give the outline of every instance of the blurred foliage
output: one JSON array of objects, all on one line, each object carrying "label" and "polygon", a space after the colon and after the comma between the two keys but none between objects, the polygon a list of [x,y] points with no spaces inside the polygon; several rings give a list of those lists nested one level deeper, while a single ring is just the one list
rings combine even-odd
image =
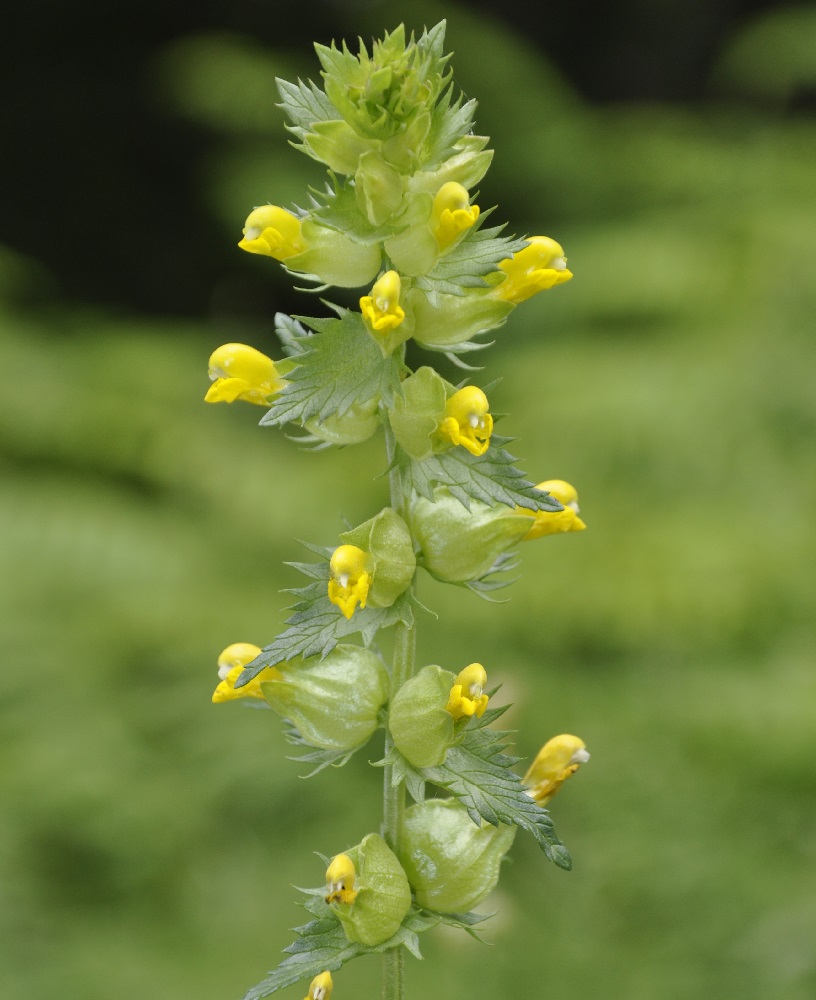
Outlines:
[{"label": "blurred foliage", "polygon": [[[510,717],[525,757],[554,732],[579,732],[594,758],[553,804],[555,820],[577,863],[572,874],[556,871],[520,836],[495,900],[491,952],[441,931],[408,973],[411,994],[484,999],[557,989],[561,996],[677,1000],[698,996],[809,1000],[816,990],[816,901],[807,879],[816,857],[812,736],[816,691],[812,602],[816,561],[813,354],[816,121],[794,99],[813,85],[816,28],[811,7],[788,8],[750,23],[722,54],[711,84],[719,97],[698,105],[587,105],[526,40],[488,19],[446,3],[458,83],[480,101],[479,130],[491,135],[498,154],[479,197],[522,228],[549,233],[565,244],[577,280],[520,308],[489,353],[489,375],[504,378],[490,398],[533,480],[561,476],[577,483],[589,531],[527,545],[522,577],[501,607],[422,578],[420,597],[440,614],[420,623],[420,657],[453,669],[479,658],[517,706]],[[236,999],[274,963],[300,915],[289,883],[312,885],[324,870],[312,851],[331,853],[359,840],[379,816],[377,780],[364,759],[302,783],[273,714],[210,704],[217,652],[231,641],[268,642],[279,629],[299,537],[330,545],[345,522],[362,521],[386,496],[377,441],[349,453],[306,454],[277,432],[256,428],[254,409],[203,406],[207,354],[225,339],[243,339],[272,354],[271,317],[255,313],[225,276],[210,323],[125,319],[94,308],[20,308],[46,294],[51,278],[38,263],[4,251],[0,256],[0,331],[8,378],[0,402],[1,640],[8,663],[0,678],[0,897],[0,994],[7,1000],[56,993],[66,1000],[124,997]],[[271,79],[316,71],[308,54],[266,49],[244,37],[207,34],[171,43],[154,64],[155,93],[169,114],[206,124],[219,139],[197,174],[216,229],[230,241],[253,204],[303,200],[313,164],[285,146]],[[338,998],[376,993],[380,966],[371,960],[337,977]],[[372,34],[400,18],[389,5],[357,9],[349,33]],[[416,25],[437,20],[443,5],[425,0],[411,10]],[[235,263],[271,282],[268,260]]]}]

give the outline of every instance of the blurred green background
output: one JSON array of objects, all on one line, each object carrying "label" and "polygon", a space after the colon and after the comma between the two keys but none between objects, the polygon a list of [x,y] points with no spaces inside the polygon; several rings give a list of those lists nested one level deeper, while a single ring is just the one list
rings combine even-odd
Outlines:
[{"label": "blurred green background", "polygon": [[[594,756],[552,804],[558,831],[576,858],[573,873],[559,872],[522,836],[496,894],[489,949],[443,931],[425,939],[426,962],[408,965],[409,997],[554,996],[579,1000],[685,1000],[690,997],[809,1000],[816,994],[814,567],[816,563],[813,241],[816,230],[816,8],[749,3],[576,4],[561,12],[522,2],[506,12],[485,3],[315,3],[300,11],[247,0],[202,5],[196,14],[126,3],[124,32],[103,7],[33,3],[8,21],[4,116],[18,131],[2,169],[7,202],[0,255],[0,336],[6,383],[0,398],[2,670],[0,677],[0,996],[236,1000],[275,963],[301,917],[290,884],[318,885],[324,870],[313,852],[336,853],[379,824],[375,743],[344,769],[302,782],[272,714],[210,704],[217,652],[231,641],[268,642],[279,630],[299,537],[330,545],[344,522],[365,519],[385,500],[380,443],[314,456],[257,422],[254,408],[203,406],[207,354],[225,340],[243,340],[274,355],[272,312],[321,308],[293,292],[274,265],[233,249],[252,205],[300,201],[320,172],[287,145],[272,79],[317,74],[309,39],[369,37],[402,21],[415,28],[446,17],[458,86],[479,100],[478,130],[491,135],[497,156],[478,197],[517,231],[544,232],[564,243],[576,280],[519,308],[487,354],[485,378],[502,377],[491,398],[533,479],[564,477],[577,484],[588,531],[527,546],[510,604],[495,606],[423,579],[420,595],[440,616],[420,622],[420,659],[456,669],[477,658],[502,685],[524,757],[557,731],[581,734]],[[335,976],[337,999],[378,995],[379,962],[366,958]]]}]

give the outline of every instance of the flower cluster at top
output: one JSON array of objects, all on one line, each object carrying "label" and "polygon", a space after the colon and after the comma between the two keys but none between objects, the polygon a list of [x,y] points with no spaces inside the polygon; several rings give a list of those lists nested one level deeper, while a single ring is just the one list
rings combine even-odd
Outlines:
[{"label": "flower cluster at top", "polygon": [[[451,384],[432,365],[408,368],[407,342],[466,367],[460,355],[488,346],[479,338],[503,326],[516,306],[573,278],[562,246],[549,236],[511,237],[484,225],[491,211],[476,205],[474,192],[493,159],[485,138],[472,133],[475,102],[454,98],[440,24],[416,39],[399,28],[355,55],[346,48],[316,46],[324,83],[278,83],[296,148],[329,168],[326,191],[313,193],[305,210],[263,204],[249,212],[238,247],[275,263],[322,292],[327,286],[358,289],[355,309],[335,307],[331,318],[275,317],[285,356],[275,360],[253,346],[232,341],[210,355],[208,402],[244,401],[265,408],[262,425],[299,428],[306,444],[318,447],[355,445],[384,430],[392,505],[346,531],[330,547],[310,546],[324,561],[292,564],[309,578],[282,633],[266,648],[239,641],[221,651],[213,702],[237,701],[269,709],[289,723],[288,739],[310,750],[301,760],[324,766],[342,764],[381,728],[386,728],[386,783],[406,785],[416,803],[405,811],[398,836],[386,827],[329,860],[323,890],[310,890],[309,910],[321,921],[335,921],[353,944],[374,950],[406,931],[408,914],[419,908],[458,919],[495,888],[501,862],[519,827],[531,832],[554,863],[569,868],[570,860],[543,807],[590,756],[582,740],[564,733],[545,743],[525,776],[505,774],[516,760],[503,753],[503,734],[485,730],[504,710],[493,706],[484,664],[465,661],[457,673],[438,665],[387,667],[371,641],[381,627],[413,627],[417,567],[439,580],[487,596],[520,542],[584,530],[575,487],[561,478],[527,482],[497,434],[488,394],[476,384]],[[314,975],[305,1000],[330,1000],[334,983],[322,952],[307,974]],[[426,781],[449,790],[448,799],[424,799]],[[462,758],[470,787],[459,786]],[[345,640],[361,632],[360,646]]]}]

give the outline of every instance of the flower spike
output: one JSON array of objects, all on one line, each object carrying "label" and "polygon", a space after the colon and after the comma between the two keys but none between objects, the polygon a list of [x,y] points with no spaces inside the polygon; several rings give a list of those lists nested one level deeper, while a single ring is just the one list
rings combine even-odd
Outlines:
[{"label": "flower spike", "polygon": [[231,343],[217,348],[209,358],[209,376],[213,383],[205,396],[205,401],[211,403],[241,400],[259,405],[267,406],[271,397],[281,390],[286,383],[279,375],[274,362],[264,354],[245,344]]},{"label": "flower spike", "polygon": [[591,758],[584,741],[574,735],[562,734],[551,739],[542,747],[523,779],[528,793],[539,805],[544,806],[549,802],[566,780],[578,770],[581,764],[585,763]]},{"label": "flower spike", "polygon": [[489,404],[486,396],[482,390],[474,386],[467,386],[452,395],[447,401],[444,418],[437,429],[437,435],[455,445],[460,445],[475,456],[481,456],[487,451],[493,427],[493,419],[489,411]]},{"label": "flower spike", "polygon": [[269,256],[281,262],[307,249],[302,235],[300,218],[277,206],[267,205],[254,209],[247,218],[243,231],[244,237],[238,244],[239,248],[251,253]]},{"label": "flower spike", "polygon": [[376,334],[387,334],[400,325],[405,318],[405,312],[399,303],[401,291],[401,281],[398,273],[390,269],[378,279],[372,287],[370,295],[361,297],[359,302],[362,315],[368,327]]},{"label": "flower spike", "polygon": [[539,292],[570,280],[574,276],[567,268],[565,255],[562,246],[548,237],[535,236],[530,238],[528,246],[511,257],[500,262],[499,267],[506,276],[502,282],[495,288],[494,295],[501,299],[515,304],[519,304]]},{"label": "flower spike", "polygon": [[330,1000],[333,988],[333,981],[330,971],[324,971],[313,978],[310,985],[307,995],[303,1000]]},{"label": "flower spike", "polygon": [[446,709],[453,717],[455,721],[475,715],[480,718],[486,709],[488,702],[488,695],[482,692],[487,683],[487,674],[481,663],[472,663],[458,674],[452,687]]},{"label": "flower spike", "polygon": [[358,893],[354,888],[356,873],[354,864],[349,856],[345,854],[339,854],[331,862],[326,872],[327,892],[325,899],[327,903],[337,902],[350,906],[355,900]]},{"label": "flower spike", "polygon": [[330,561],[330,578],[328,584],[328,599],[339,608],[347,619],[351,618],[358,604],[365,609],[372,578],[369,570],[370,556],[355,545],[344,544],[335,549]]}]

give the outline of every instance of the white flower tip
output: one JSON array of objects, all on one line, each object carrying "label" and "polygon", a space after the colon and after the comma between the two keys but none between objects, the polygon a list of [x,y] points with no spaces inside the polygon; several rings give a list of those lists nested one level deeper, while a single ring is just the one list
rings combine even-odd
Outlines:
[{"label": "white flower tip", "polygon": [[572,754],[571,763],[583,764],[589,761],[590,757],[590,753],[584,748],[579,748]]},{"label": "white flower tip", "polygon": [[551,264],[551,268],[557,271],[562,271],[566,270],[566,261],[564,257],[558,257],[553,260]]},{"label": "white flower tip", "polygon": [[226,680],[230,672],[231,668],[230,666],[225,664],[226,665],[219,665],[218,670],[218,676],[221,681]]},{"label": "white flower tip", "polygon": [[251,241],[256,239],[260,237],[262,231],[261,227],[257,226],[252,226],[244,229],[244,235],[246,240]]}]

